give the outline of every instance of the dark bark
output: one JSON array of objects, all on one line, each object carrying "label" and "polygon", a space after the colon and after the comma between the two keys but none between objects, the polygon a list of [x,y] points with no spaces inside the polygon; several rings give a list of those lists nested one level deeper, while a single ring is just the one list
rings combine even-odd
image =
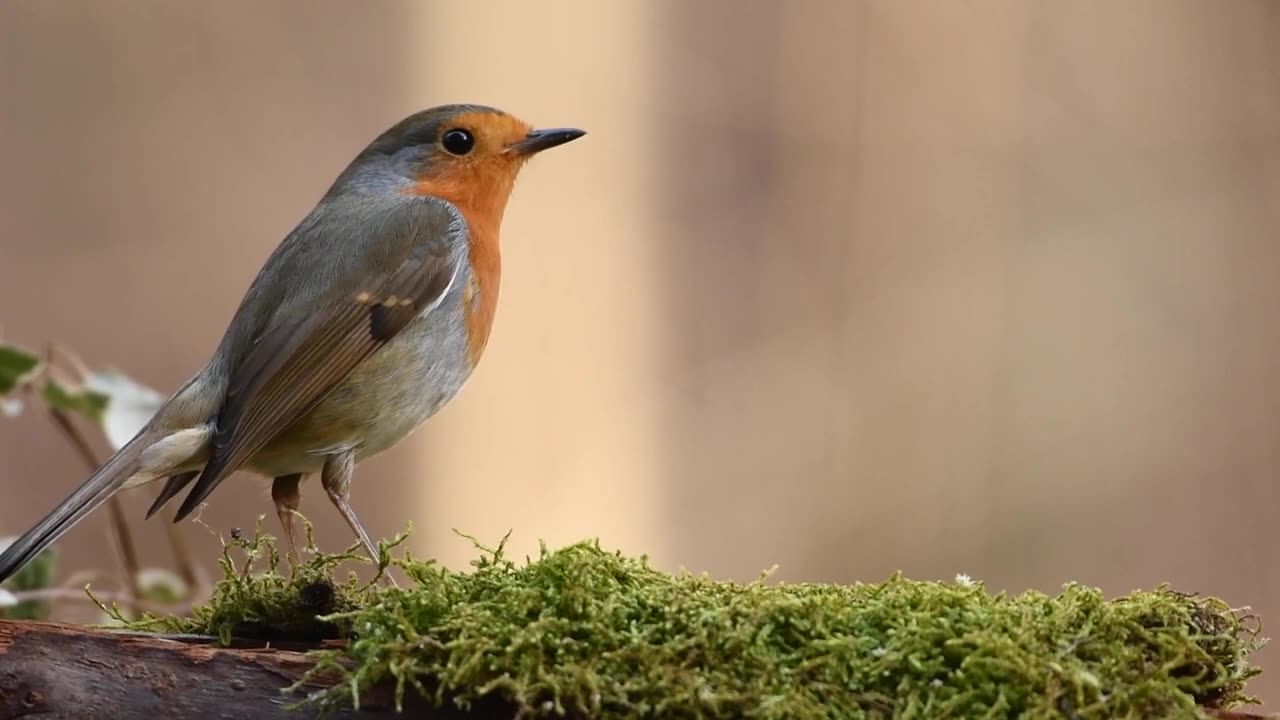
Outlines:
[{"label": "dark bark", "polygon": [[[294,709],[301,696],[282,693],[312,666],[302,652],[272,648],[219,648],[190,637],[185,639],[89,629],[84,627],[38,622],[0,621],[0,720],[29,717],[41,720],[179,720],[188,718],[277,720],[316,717],[316,708]],[[324,717],[347,720],[401,717],[435,720],[445,718],[513,718],[513,708],[491,707],[468,713],[435,710],[415,698],[406,698],[405,714],[397,717],[389,688],[362,695],[362,709],[330,712]],[[313,684],[310,690],[326,686],[324,679]]]}]

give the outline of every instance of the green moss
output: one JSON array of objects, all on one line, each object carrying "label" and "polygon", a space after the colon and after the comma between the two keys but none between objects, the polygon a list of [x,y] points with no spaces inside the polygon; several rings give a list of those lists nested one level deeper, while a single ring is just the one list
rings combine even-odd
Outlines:
[{"label": "green moss", "polygon": [[[353,572],[343,581],[334,577],[338,566],[348,561],[367,562],[355,546],[340,554],[322,554],[315,551],[310,525],[306,523],[306,545],[312,558],[284,572],[275,539],[263,533],[261,527],[263,518],[259,518],[253,538],[243,538],[238,531],[225,541],[219,563],[224,578],[216,584],[209,602],[194,608],[190,616],[184,617],[146,615],[140,620],[127,620],[116,609],[102,608],[122,625],[137,630],[215,635],[226,645],[234,638],[271,640],[315,641],[346,636],[350,623],[331,621],[327,616],[374,605],[379,598],[372,583],[361,582]],[[403,540],[402,536],[384,547],[388,550]],[[390,560],[388,555],[379,570],[379,576]]]},{"label": "green moss", "polygon": [[[705,577],[659,573],[644,562],[584,542],[541,554],[536,560],[515,564],[499,548],[482,551],[469,573],[407,558],[394,560],[414,582],[411,587],[383,589],[349,579],[333,586],[335,613],[317,619],[302,596],[351,554],[317,557],[288,577],[271,572],[255,575],[224,557],[225,577],[212,603],[189,619],[161,621],[171,630],[228,634],[245,625],[294,633],[326,631],[351,638],[346,650],[317,653],[317,672],[338,672],[346,681],[312,698],[322,703],[351,702],[377,683],[394,682],[400,697],[415,691],[440,704],[462,707],[499,700],[531,717],[986,718],[1198,718],[1198,707],[1228,707],[1244,703],[1243,682],[1258,672],[1246,660],[1261,644],[1253,617],[1215,601],[1162,588],[1107,601],[1099,591],[1071,583],[1055,597],[1031,591],[1015,597],[989,594],[979,584],[911,581],[897,576],[877,584],[834,585],[719,582]],[[257,559],[270,554],[261,538],[239,544]]]}]

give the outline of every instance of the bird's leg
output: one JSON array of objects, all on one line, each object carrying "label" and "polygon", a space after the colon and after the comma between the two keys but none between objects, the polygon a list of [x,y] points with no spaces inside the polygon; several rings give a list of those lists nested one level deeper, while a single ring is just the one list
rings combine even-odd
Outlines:
[{"label": "bird's leg", "polygon": [[301,556],[296,546],[296,540],[294,528],[294,514],[300,505],[300,483],[303,478],[301,472],[274,478],[271,489],[272,498],[275,504],[280,523],[287,538],[290,550],[296,561],[301,562]]},{"label": "bird's leg", "polygon": [[[324,464],[321,477],[323,486],[333,504],[341,514],[368,554],[376,563],[379,559],[379,548],[371,539],[359,520],[349,502],[350,485],[354,470],[354,451],[347,451],[340,454],[329,456]],[[392,586],[396,585],[394,579],[388,574],[384,576]]]}]

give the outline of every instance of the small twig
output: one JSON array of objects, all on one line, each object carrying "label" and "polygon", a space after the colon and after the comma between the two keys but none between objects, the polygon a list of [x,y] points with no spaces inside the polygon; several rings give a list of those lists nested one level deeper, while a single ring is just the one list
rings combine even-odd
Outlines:
[{"label": "small twig", "polygon": [[[142,593],[138,554],[128,522],[124,515],[124,505],[114,494],[105,501],[110,520],[111,536],[119,562],[129,589],[135,598]],[[68,415],[55,407],[45,406],[54,422],[79,454],[90,472],[99,469],[102,463],[88,440]],[[63,360],[81,375],[82,382],[88,378],[88,370],[78,357],[56,343],[52,342],[45,349],[45,371],[51,375],[57,367],[55,360]],[[136,611],[134,603],[128,601],[127,606]]]},{"label": "small twig", "polygon": [[47,360],[51,365],[55,358],[62,360],[72,367],[76,374],[80,377],[82,382],[90,376],[91,372],[86,364],[73,352],[68,348],[56,342],[52,341],[48,343],[46,353]]},{"label": "small twig", "polygon": [[109,576],[99,571],[89,570],[81,570],[73,573],[58,586],[64,589],[82,588],[86,585],[91,584],[100,580],[109,580]]},{"label": "small twig", "polygon": [[184,614],[190,610],[190,604],[185,602],[174,605],[169,605],[141,600],[126,592],[113,593],[111,592],[95,593],[93,599],[82,589],[76,589],[59,587],[11,591],[18,602],[35,601],[73,600],[93,603],[95,597],[102,603],[128,603],[143,611],[155,614]]},{"label": "small twig", "polygon": [[178,575],[193,593],[198,588],[202,588],[206,585],[207,577],[201,577],[197,573],[188,546],[179,526],[171,523],[165,523],[166,531],[177,568]]},{"label": "small twig", "polygon": [[[198,572],[180,527],[166,523],[166,532],[179,576],[192,594],[197,594],[209,586],[207,575]],[[126,570],[133,579],[131,585],[135,594],[140,594],[138,572],[140,567],[133,550],[130,530],[123,508],[123,503],[113,496],[108,501],[112,525],[118,532],[116,536]],[[71,350],[51,341],[47,349],[47,363],[52,365],[55,358],[65,362],[79,375],[81,384],[87,382],[91,372],[86,364]],[[101,463],[90,451],[86,458],[93,458],[91,471],[100,467]]]},{"label": "small twig", "polygon": [[[138,565],[133,542],[118,499],[113,496],[108,502],[112,518],[112,533],[119,560],[129,581],[129,585],[137,594],[138,574]],[[21,381],[20,391],[29,396],[38,396],[37,384],[43,379],[56,376],[58,369],[54,361],[60,357],[64,359],[86,378],[86,368],[77,357],[54,343],[48,343],[41,366]],[[87,439],[79,431],[69,417],[62,411],[45,404],[56,425],[77,450],[91,471],[97,470],[100,463]],[[50,613],[54,604],[51,600]]]},{"label": "small twig", "polygon": [[[122,571],[125,575],[127,585],[135,598],[141,595],[140,579],[140,565],[138,561],[136,549],[122,504],[118,496],[112,495],[107,501],[111,532]],[[51,407],[47,408],[56,425],[76,449],[91,472],[96,471],[101,464],[88,441],[64,411]],[[126,605],[136,612],[136,602],[125,602]]]},{"label": "small twig", "polygon": [[[46,346],[43,361],[27,376],[20,380],[16,392],[21,392],[28,397],[40,398],[39,384],[43,379],[52,378],[80,385],[87,383],[92,374],[89,368],[75,353],[55,342],[49,342]],[[136,548],[122,501],[113,494],[107,500],[111,534],[118,562],[127,579],[127,586],[135,598],[142,594],[140,571]],[[166,525],[167,535],[179,575],[193,597],[203,595],[211,586],[208,576],[195,565],[180,528],[172,525]],[[76,449],[91,472],[96,471],[102,463],[89,442],[76,426],[70,416],[46,403],[42,403],[50,413],[56,425]],[[137,603],[127,601],[126,606],[131,608]],[[77,375],[79,380],[69,380]]]}]

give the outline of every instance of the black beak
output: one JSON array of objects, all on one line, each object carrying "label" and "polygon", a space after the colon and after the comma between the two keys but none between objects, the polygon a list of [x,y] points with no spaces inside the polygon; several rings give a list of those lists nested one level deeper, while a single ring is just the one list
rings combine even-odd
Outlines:
[{"label": "black beak", "polygon": [[509,150],[521,155],[531,155],[572,141],[586,134],[584,130],[573,128],[554,128],[550,129],[537,129],[530,132],[525,139],[510,146]]}]

